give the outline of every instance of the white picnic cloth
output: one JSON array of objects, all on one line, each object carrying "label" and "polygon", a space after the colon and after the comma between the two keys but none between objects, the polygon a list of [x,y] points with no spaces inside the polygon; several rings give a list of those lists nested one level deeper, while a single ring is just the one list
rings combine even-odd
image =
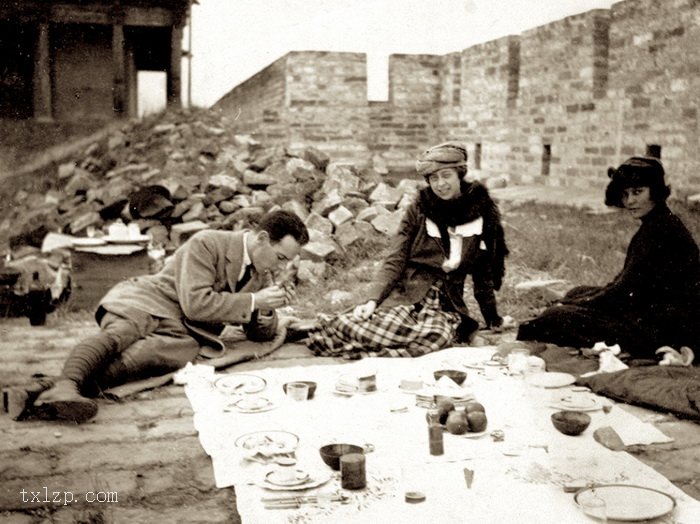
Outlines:
[{"label": "white picnic cloth", "polygon": [[[276,403],[276,409],[254,414],[223,411],[233,398],[216,389],[211,380],[201,377],[188,382],[185,389],[194,411],[194,424],[203,447],[211,457],[217,487],[235,486],[238,511],[244,523],[306,522],[468,522],[590,522],[562,487],[576,480],[598,483],[628,483],[661,490],[675,497],[678,504],[673,514],[676,523],[700,522],[700,503],[689,497],[661,475],[625,452],[613,452],[595,442],[591,435],[596,427],[611,425],[628,444],[654,427],[615,407],[607,416],[602,410],[591,411],[592,424],[581,436],[571,437],[558,433],[550,423],[552,395],[558,392],[528,385],[525,381],[504,375],[488,381],[478,369],[469,369],[465,388],[484,404],[489,419],[488,432],[499,429],[506,433],[504,442],[494,442],[488,434],[476,439],[444,434],[445,456],[435,457],[429,454],[425,409],[414,406],[415,396],[398,389],[402,377],[421,376],[430,383],[433,370],[449,367],[463,370],[462,364],[479,364],[489,359],[495,347],[478,348],[452,348],[414,359],[377,358],[347,364],[267,369],[252,372],[268,381],[263,393]],[[272,466],[248,461],[234,443],[238,436],[258,430],[284,430],[299,436],[298,466],[310,473],[312,479],[325,479],[331,471],[320,459],[318,447],[333,442],[374,445],[375,451],[366,455],[367,489],[358,491],[341,490],[350,497],[350,504],[305,505],[295,510],[265,510],[260,500],[264,496],[325,493],[340,491],[339,473],[333,472],[328,482],[308,491],[271,491],[260,487],[261,479]],[[370,365],[377,370],[378,392],[344,397],[333,392],[339,377]],[[280,385],[291,380],[315,380],[318,384],[315,400],[293,403],[285,398]],[[426,494],[426,502],[408,505],[402,496],[409,483]],[[475,471],[472,488],[467,490],[463,468]],[[403,413],[396,409],[408,405]],[[632,428],[628,435],[624,426]]]},{"label": "white picnic cloth", "polygon": [[653,425],[643,421],[619,406],[613,406],[609,414],[604,421],[593,427],[608,426],[612,427],[618,435],[625,446],[636,445],[643,445],[667,443],[673,442],[672,438],[667,436]]}]

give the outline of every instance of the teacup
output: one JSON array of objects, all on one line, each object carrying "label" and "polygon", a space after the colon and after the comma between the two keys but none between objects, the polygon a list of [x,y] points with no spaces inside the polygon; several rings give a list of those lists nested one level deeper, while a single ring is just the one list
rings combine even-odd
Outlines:
[{"label": "teacup", "polygon": [[297,462],[296,459],[289,457],[280,457],[275,460],[278,466],[276,470],[276,476],[279,482],[285,483],[294,482],[297,478],[297,470],[296,466]]}]

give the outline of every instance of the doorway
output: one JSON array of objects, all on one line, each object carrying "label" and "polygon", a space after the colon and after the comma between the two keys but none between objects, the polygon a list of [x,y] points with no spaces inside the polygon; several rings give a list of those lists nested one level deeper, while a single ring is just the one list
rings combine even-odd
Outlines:
[{"label": "doorway", "polygon": [[167,104],[167,76],[165,71],[137,71],[137,114],[139,118],[164,111]]}]

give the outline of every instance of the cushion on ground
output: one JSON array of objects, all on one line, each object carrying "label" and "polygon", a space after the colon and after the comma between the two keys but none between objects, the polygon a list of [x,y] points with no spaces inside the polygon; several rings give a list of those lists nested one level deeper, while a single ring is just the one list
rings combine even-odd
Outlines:
[{"label": "cushion on ground", "polygon": [[577,383],[591,388],[595,393],[628,403],[639,405],[660,411],[669,412],[681,417],[700,420],[700,368],[694,367],[690,368],[667,366],[648,366],[628,369],[612,373],[602,373],[588,377],[579,379]]}]

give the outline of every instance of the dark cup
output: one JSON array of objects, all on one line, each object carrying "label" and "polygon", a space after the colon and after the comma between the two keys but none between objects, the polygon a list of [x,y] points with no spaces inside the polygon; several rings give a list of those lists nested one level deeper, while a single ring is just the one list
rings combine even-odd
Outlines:
[{"label": "dark cup", "polygon": [[[317,383],[313,381],[293,381],[305,384],[308,386],[308,391],[307,400],[310,400],[314,398],[315,392],[317,387]],[[287,385],[290,383],[285,383],[282,387],[284,391],[285,395],[287,392]]]}]

